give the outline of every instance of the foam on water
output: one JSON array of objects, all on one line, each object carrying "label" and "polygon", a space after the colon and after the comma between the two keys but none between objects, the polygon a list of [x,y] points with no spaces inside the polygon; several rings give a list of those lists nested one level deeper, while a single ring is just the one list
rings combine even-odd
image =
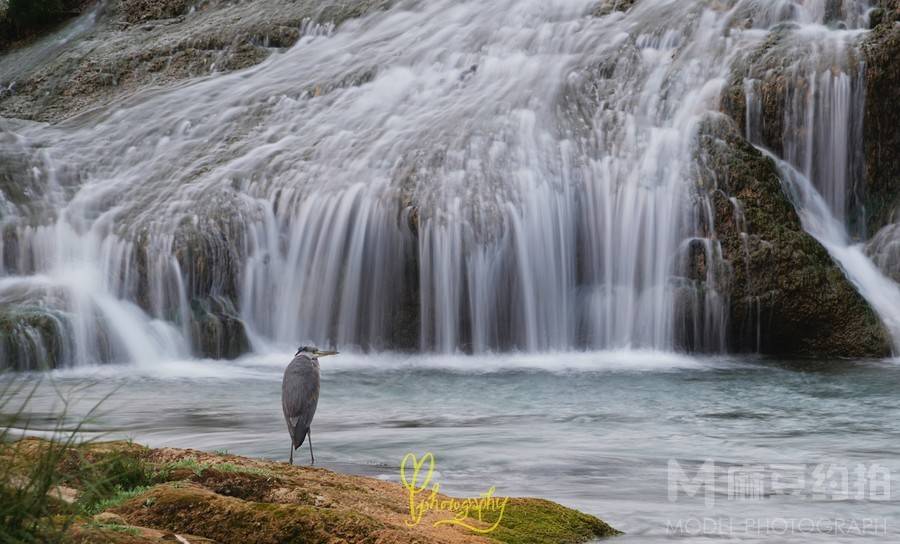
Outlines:
[{"label": "foam on water", "polygon": [[[424,354],[389,352],[376,353],[346,352],[336,356],[321,358],[320,363],[322,375],[334,373],[417,371],[442,371],[463,374],[490,374],[525,371],[558,373],[601,372],[664,372],[684,370],[710,370],[741,367],[742,363],[726,357],[696,357],[668,352],[645,350],[616,350],[616,351],[516,353],[469,355],[461,354]],[[50,373],[50,377],[61,379],[136,379],[151,378],[160,380],[209,379],[236,381],[247,379],[281,380],[283,370],[292,359],[293,353],[289,351],[269,351],[268,353],[249,355],[233,361],[221,361],[205,359],[174,359],[157,361],[150,365],[110,365],[86,366],[56,370]]]}]

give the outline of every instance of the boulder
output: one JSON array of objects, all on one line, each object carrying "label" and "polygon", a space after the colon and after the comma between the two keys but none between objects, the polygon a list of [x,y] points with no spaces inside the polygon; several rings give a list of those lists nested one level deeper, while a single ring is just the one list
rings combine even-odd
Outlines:
[{"label": "boulder", "polygon": [[711,236],[721,244],[722,256],[730,264],[727,275],[717,282],[730,299],[729,326],[730,347],[735,350],[794,356],[884,356],[890,353],[890,341],[878,318],[820,244],[803,230],[798,215],[785,195],[774,163],[741,137],[732,121],[723,117],[708,122],[698,134],[699,185],[706,191],[714,206],[715,224]]}]

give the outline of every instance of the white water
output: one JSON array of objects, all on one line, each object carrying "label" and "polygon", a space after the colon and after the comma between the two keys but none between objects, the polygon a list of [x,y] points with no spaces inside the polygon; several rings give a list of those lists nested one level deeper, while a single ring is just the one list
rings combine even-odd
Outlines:
[{"label": "white water", "polygon": [[[594,0],[406,1],[335,30],[310,25],[298,45],[250,69],[142,94],[111,109],[93,112],[57,126],[1,122],[0,152],[23,161],[20,183],[31,192],[27,202],[0,201],[9,235],[0,255],[0,300],[29,311],[51,312],[66,331],[61,366],[111,360],[157,360],[185,356],[197,339],[197,314],[212,306],[243,320],[256,349],[305,341],[363,348],[411,347],[440,352],[515,350],[530,352],[579,348],[725,350],[726,306],[711,272],[702,286],[685,276],[691,242],[700,240],[710,262],[721,252],[700,226],[711,208],[694,188],[692,142],[698,124],[715,111],[733,60],[761,44],[776,24],[793,21],[799,42],[855,32],[824,28],[827,1],[730,1],[641,0],[628,12],[593,18]],[[22,350],[47,351],[37,326],[24,325]],[[849,27],[863,26],[865,2],[847,2],[842,17]],[[814,119],[817,134],[838,135],[844,120]],[[798,143],[796,161],[821,153],[818,143]],[[834,180],[833,211],[842,210],[840,180]],[[815,163],[815,168],[837,172],[851,169]],[[845,96],[836,91],[827,104],[841,104]]]},{"label": "white water", "polygon": [[805,230],[818,240],[840,266],[859,292],[877,313],[894,341],[894,350],[898,348],[897,340],[900,339],[900,286],[893,280],[885,276],[866,254],[863,245],[851,243],[844,226],[833,214],[828,202],[817,190],[811,181],[788,163],[773,157],[778,165],[786,191],[797,209]]},{"label": "white water", "polygon": [[749,79],[744,84],[747,96],[747,139],[758,145],[770,144],[783,146],[783,159],[763,149],[777,164],[785,190],[797,210],[804,228],[824,246],[860,293],[880,317],[893,340],[895,351],[900,345],[900,285],[884,275],[866,254],[863,244],[853,242],[847,228],[860,230],[850,211],[861,207],[858,201],[862,176],[864,90],[865,66],[856,45],[865,32],[858,30],[830,29],[814,24],[779,39],[759,62],[764,66],[774,58],[788,84],[784,88],[781,142],[765,142],[761,89],[762,81]]}]

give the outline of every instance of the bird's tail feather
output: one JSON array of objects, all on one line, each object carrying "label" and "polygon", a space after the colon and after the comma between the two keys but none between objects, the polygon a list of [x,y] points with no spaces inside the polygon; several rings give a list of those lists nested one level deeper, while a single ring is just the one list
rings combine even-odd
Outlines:
[{"label": "bird's tail feather", "polygon": [[309,431],[309,427],[302,428],[298,425],[295,429],[295,431],[292,435],[292,441],[294,449],[300,448],[304,442]]}]

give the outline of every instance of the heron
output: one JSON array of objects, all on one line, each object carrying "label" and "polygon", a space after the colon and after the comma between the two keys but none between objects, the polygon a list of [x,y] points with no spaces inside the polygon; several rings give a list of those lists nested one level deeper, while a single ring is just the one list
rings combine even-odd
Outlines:
[{"label": "heron", "polygon": [[323,351],[311,346],[301,346],[291,362],[285,370],[282,387],[282,403],[285,420],[287,424],[292,443],[289,463],[293,465],[293,455],[295,450],[301,447],[304,441],[308,436],[311,460],[311,464],[315,463],[311,440],[310,428],[317,406],[320,389],[319,357],[337,355],[338,351]]}]

